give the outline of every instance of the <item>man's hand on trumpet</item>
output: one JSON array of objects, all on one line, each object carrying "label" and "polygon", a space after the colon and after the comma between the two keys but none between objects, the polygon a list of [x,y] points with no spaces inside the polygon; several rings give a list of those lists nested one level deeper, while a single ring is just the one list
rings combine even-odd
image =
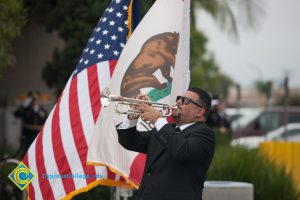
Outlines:
[{"label": "man's hand on trumpet", "polygon": [[[141,100],[145,100],[150,101],[150,99],[147,95],[143,94],[140,94],[135,98]],[[140,115],[134,114],[128,114],[128,119],[131,120],[138,119]],[[130,105],[131,109],[136,110],[141,110],[139,109],[142,104],[138,105],[133,105],[131,107]]]},{"label": "man's hand on trumpet", "polygon": [[137,109],[143,112],[142,116],[141,114],[141,119],[144,121],[148,121],[152,123],[155,123],[159,117],[160,118],[164,116],[156,109],[146,104],[141,104]]}]

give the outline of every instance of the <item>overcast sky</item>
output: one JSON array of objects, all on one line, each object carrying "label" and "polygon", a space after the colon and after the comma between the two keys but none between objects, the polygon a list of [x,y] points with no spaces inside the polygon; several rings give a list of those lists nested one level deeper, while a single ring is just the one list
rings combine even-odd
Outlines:
[{"label": "overcast sky", "polygon": [[224,73],[231,76],[235,81],[243,86],[252,86],[254,81],[259,79],[268,80],[273,80],[277,86],[282,82],[284,75],[288,73],[291,87],[300,87],[300,0],[264,0],[264,15],[260,22],[260,26],[255,30],[239,30],[239,41],[235,42],[223,32],[219,28],[210,16],[203,12],[198,12],[197,21],[197,27],[203,31],[209,39],[208,49],[214,53],[216,59]]}]

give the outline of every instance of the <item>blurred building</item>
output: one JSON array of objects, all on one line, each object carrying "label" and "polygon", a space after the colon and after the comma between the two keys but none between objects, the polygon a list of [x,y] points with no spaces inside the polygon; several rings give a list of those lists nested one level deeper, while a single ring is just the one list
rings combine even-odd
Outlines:
[{"label": "blurred building", "polygon": [[50,90],[42,80],[42,70],[46,63],[52,59],[53,52],[55,48],[62,48],[64,45],[63,41],[59,38],[57,33],[48,33],[44,27],[40,25],[34,17],[30,17],[22,31],[21,36],[14,41],[13,51],[16,56],[17,62],[16,66],[5,69],[0,79],[1,90],[0,91],[0,137],[5,139],[0,141],[0,148],[6,141],[8,145],[18,149],[20,133],[21,130],[20,125],[21,125],[20,121],[14,118],[13,113],[17,106],[24,98],[28,91],[40,91],[45,101],[43,103],[46,108],[50,109],[55,101],[52,90]]},{"label": "blurred building", "polygon": [[[261,107],[265,106],[266,101],[265,96],[260,93],[253,87],[250,87],[246,88],[241,88],[241,92],[240,107]],[[229,89],[228,96],[226,100],[227,107],[236,107],[237,105],[238,94],[237,90],[235,86],[231,86]],[[272,89],[272,93],[269,102],[270,105],[274,105],[278,99],[280,97],[284,95],[284,91],[283,87],[276,87]],[[296,94],[300,95],[300,88],[290,88],[289,91],[290,95],[296,95]]]}]

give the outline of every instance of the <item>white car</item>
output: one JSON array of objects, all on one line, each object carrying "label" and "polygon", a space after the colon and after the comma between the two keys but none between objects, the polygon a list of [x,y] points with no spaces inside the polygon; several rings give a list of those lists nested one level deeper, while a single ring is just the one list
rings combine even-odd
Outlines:
[{"label": "white car", "polygon": [[234,130],[245,127],[246,126],[252,121],[256,119],[263,111],[265,109],[261,108],[238,108],[240,109],[234,108],[227,108],[226,107],[225,112],[229,117],[231,122],[231,128]]},{"label": "white car", "polygon": [[265,141],[270,141],[274,140],[287,141],[300,142],[300,123],[289,123],[291,124],[287,124],[287,127],[283,126],[268,133],[264,136],[255,136],[243,137],[231,140],[231,145],[234,146],[239,146],[237,145],[243,146],[250,149],[258,148],[260,144],[261,143]]}]

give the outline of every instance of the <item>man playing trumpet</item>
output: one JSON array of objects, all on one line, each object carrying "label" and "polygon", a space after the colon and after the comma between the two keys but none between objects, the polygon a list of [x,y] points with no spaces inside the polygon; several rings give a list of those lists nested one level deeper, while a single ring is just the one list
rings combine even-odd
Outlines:
[{"label": "man playing trumpet", "polygon": [[[191,88],[181,96],[177,96],[176,101],[176,108],[172,114],[177,128],[171,126],[159,111],[147,104],[143,104],[135,106],[136,109],[142,112],[141,117],[142,121],[148,121],[154,124],[155,128],[150,131],[142,132],[137,131],[136,127],[138,116],[133,114],[129,114],[126,120],[117,127],[119,143],[126,149],[147,154],[147,158],[141,184],[138,192],[137,199],[150,200],[191,200],[202,199],[202,191],[206,174],[214,154],[215,139],[213,131],[209,127],[205,125],[206,117],[210,109],[211,103],[211,99],[207,92],[199,88]],[[138,94],[137,99],[144,99],[148,96]]]}]

